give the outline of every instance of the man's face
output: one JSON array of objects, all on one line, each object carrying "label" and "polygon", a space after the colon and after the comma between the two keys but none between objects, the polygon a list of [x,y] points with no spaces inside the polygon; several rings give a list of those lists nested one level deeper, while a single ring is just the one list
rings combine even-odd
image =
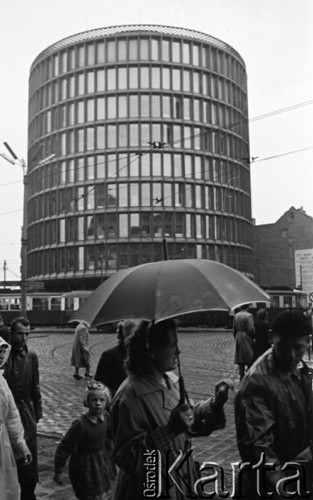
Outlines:
[{"label": "man's face", "polygon": [[28,338],[30,331],[30,326],[25,326],[21,323],[17,323],[16,328],[14,333],[12,333],[11,338],[12,346],[17,349],[21,349],[25,347],[27,343]]},{"label": "man's face", "polygon": [[309,340],[307,336],[290,338],[274,334],[273,337],[274,351],[276,355],[280,362],[282,368],[286,371],[294,371],[299,363],[302,359],[305,353],[308,348],[308,340]]}]

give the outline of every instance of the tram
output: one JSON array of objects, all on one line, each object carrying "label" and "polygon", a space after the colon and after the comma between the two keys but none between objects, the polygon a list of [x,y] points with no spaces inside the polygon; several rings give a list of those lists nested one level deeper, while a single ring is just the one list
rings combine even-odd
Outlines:
[{"label": "tram", "polygon": [[[285,288],[268,288],[263,290],[269,295],[271,302],[251,302],[251,306],[250,311],[256,319],[256,312],[260,309],[265,308],[268,312],[269,322],[271,322],[275,315],[287,308],[294,309],[306,310],[310,304],[308,294],[305,292],[297,289]],[[232,328],[234,314],[237,312],[237,308],[230,312],[224,311],[211,311],[200,313],[195,313],[179,318],[179,326],[203,325],[214,328]]]},{"label": "tram", "polygon": [[[67,325],[73,314],[92,293],[90,290],[78,290],[65,293],[59,292],[50,293],[46,292],[31,292],[27,293],[26,302],[27,316],[32,326],[46,326],[63,327]],[[279,312],[287,308],[304,310],[308,308],[309,304],[308,294],[301,290],[284,288],[280,289],[265,289],[271,299],[271,303],[261,302],[251,303],[251,312],[255,317],[257,309],[264,308],[268,310],[270,321]],[[203,326],[215,328],[223,327],[231,328],[233,317],[236,310],[230,312],[224,311],[211,311],[188,314],[178,318],[178,323],[180,327],[189,326]],[[13,319],[21,314],[21,291],[9,291],[0,290],[0,314],[2,314],[5,324],[9,325]]]},{"label": "tram", "polygon": [[[61,327],[66,326],[73,314],[82,304],[85,299],[93,292],[91,291],[78,290],[66,293],[58,292],[51,293],[45,292],[28,292],[26,298],[26,304],[27,316],[32,326],[56,326]],[[0,313],[2,316],[5,324],[9,325],[13,319],[21,314],[21,291],[10,291],[6,292],[2,290],[0,294]]]}]

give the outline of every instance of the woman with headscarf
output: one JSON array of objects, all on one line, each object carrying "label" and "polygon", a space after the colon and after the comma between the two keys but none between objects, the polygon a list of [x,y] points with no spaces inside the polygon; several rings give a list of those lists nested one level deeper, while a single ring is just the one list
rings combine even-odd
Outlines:
[{"label": "woman with headscarf", "polygon": [[2,375],[3,372],[2,368],[8,359],[11,346],[0,337],[0,500],[17,500],[20,495],[20,490],[17,473],[16,460],[26,464],[31,462],[31,454],[26,444],[24,437],[24,431],[14,399],[6,381]]}]

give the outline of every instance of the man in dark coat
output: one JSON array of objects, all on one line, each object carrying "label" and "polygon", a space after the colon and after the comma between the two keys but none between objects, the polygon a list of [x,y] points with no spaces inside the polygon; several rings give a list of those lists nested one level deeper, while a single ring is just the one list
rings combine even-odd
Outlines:
[{"label": "man in dark coat", "polygon": [[257,318],[254,324],[255,330],[255,338],[253,346],[254,354],[254,361],[272,346],[269,339],[269,330],[270,326],[269,322],[267,318],[268,313],[267,313],[266,309],[259,309],[256,314]]},{"label": "man in dark coat", "polygon": [[126,338],[133,332],[136,326],[135,322],[131,320],[126,320],[118,324],[117,331],[117,345],[112,348],[105,350],[102,354],[98,363],[95,375],[95,380],[100,381],[110,389],[112,396],[114,395],[120,385],[126,377],[126,372],[124,366],[124,362],[126,354],[125,343]]},{"label": "man in dark coat", "polygon": [[[307,350],[310,328],[307,319],[302,312],[287,310],[277,315],[274,319],[272,327],[272,348],[254,363],[242,381],[235,399],[235,412],[237,439],[241,460],[250,464],[238,480],[244,498],[251,500],[268,497],[273,492],[272,499],[283,498],[289,488],[294,491],[298,485],[298,495],[291,498],[300,498],[304,490],[304,478],[306,490],[312,491],[312,479],[307,472],[312,468],[312,459],[311,448],[313,433],[312,392],[312,373],[302,359]],[[295,480],[287,486],[287,478],[296,473],[295,469],[290,470],[283,465],[290,461],[299,463],[299,469],[307,471],[302,477],[302,484],[295,484]]]},{"label": "man in dark coat", "polygon": [[38,479],[37,444],[37,423],[42,416],[42,402],[39,384],[39,379],[38,358],[35,352],[29,351],[27,346],[27,342],[30,330],[30,325],[27,319],[23,317],[18,317],[10,324],[12,348],[5,371],[4,375],[11,390],[16,404],[19,411],[25,434],[25,440],[32,454],[33,460],[31,464],[27,465],[17,463],[18,471],[18,476],[21,489],[21,495],[20,500],[36,500],[35,490]]}]

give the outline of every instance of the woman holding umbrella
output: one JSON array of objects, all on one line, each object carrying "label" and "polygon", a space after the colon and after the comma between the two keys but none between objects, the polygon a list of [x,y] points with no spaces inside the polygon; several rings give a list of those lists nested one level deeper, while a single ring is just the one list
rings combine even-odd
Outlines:
[{"label": "woman holding umbrella", "polygon": [[141,322],[135,331],[127,340],[127,350],[126,367],[128,371],[128,377],[120,387],[113,401],[111,409],[114,448],[113,457],[120,469],[117,483],[115,500],[138,500],[151,496],[182,500],[191,496],[195,499],[194,484],[198,477],[191,453],[191,436],[209,435],[212,431],[226,426],[223,406],[228,396],[228,386],[219,384],[214,398],[201,402],[194,406],[189,404],[186,393],[184,399],[180,396],[179,379],[169,371],[176,369],[179,362],[175,322],[171,320],[155,323]]}]

